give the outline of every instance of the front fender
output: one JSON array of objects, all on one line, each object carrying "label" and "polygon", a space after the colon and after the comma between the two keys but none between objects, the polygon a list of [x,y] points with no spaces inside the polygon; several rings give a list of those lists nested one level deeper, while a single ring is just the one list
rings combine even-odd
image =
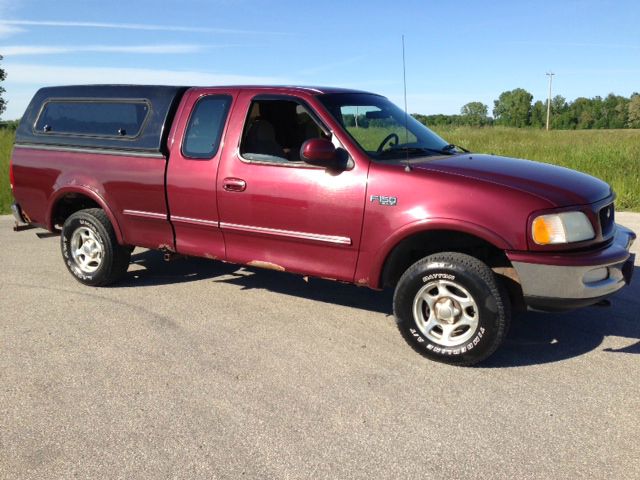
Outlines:
[{"label": "front fender", "polygon": [[440,231],[444,230],[468,234],[479,238],[502,250],[509,250],[513,248],[509,242],[498,234],[481,225],[455,219],[443,218],[430,218],[415,221],[404,225],[400,228],[395,230],[372,255],[369,265],[358,265],[358,270],[356,277],[358,284],[366,284],[372,288],[380,288],[382,270],[388,257],[396,246],[406,239],[416,234],[432,231]]}]

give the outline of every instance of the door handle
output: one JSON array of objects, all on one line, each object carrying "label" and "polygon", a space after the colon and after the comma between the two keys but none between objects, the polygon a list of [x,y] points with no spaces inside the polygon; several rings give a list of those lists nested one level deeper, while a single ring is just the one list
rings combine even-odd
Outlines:
[{"label": "door handle", "polygon": [[243,179],[228,177],[223,180],[223,189],[227,191],[234,192],[243,192],[246,188],[246,183]]}]

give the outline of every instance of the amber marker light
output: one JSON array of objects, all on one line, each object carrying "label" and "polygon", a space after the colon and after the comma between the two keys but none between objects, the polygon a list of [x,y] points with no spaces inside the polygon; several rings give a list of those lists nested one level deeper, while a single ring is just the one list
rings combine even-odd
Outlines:
[{"label": "amber marker light", "polygon": [[539,245],[559,244],[583,241],[592,239],[596,236],[594,230],[589,220],[583,212],[563,212],[556,214],[542,215],[535,218],[532,223],[532,230],[531,234],[535,243]]},{"label": "amber marker light", "polygon": [[550,243],[551,236],[549,226],[543,217],[537,217],[534,221],[532,226],[533,240],[538,244],[542,245],[546,245]]}]

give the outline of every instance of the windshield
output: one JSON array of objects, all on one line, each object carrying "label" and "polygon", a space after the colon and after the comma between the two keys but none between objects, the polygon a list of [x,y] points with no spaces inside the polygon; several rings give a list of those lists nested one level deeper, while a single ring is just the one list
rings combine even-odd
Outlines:
[{"label": "windshield", "polygon": [[388,160],[407,158],[407,156],[445,155],[458,153],[454,147],[395,105],[385,98],[374,94],[358,93],[322,94],[319,98],[323,104],[365,152],[373,159]]}]

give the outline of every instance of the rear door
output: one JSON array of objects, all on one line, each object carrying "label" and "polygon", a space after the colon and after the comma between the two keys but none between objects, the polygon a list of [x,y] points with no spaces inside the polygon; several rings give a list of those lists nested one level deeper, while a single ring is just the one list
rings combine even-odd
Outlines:
[{"label": "rear door", "polygon": [[169,142],[170,154],[167,175],[167,194],[171,221],[175,230],[176,242],[176,251],[183,254],[219,259],[225,259],[224,239],[220,230],[218,206],[216,191],[216,176],[222,149],[227,120],[237,93],[231,89],[198,89],[187,92],[176,115],[177,121]]},{"label": "rear door", "polygon": [[218,206],[220,214],[220,225],[225,237],[227,260],[234,262],[349,281],[353,281],[360,241],[366,184],[367,165],[353,163],[347,171],[333,171],[309,165],[299,160],[299,149],[304,140],[315,137],[331,137],[329,129],[307,100],[293,95],[255,95],[244,91],[238,97],[231,121],[234,132],[229,132],[218,174]]}]

